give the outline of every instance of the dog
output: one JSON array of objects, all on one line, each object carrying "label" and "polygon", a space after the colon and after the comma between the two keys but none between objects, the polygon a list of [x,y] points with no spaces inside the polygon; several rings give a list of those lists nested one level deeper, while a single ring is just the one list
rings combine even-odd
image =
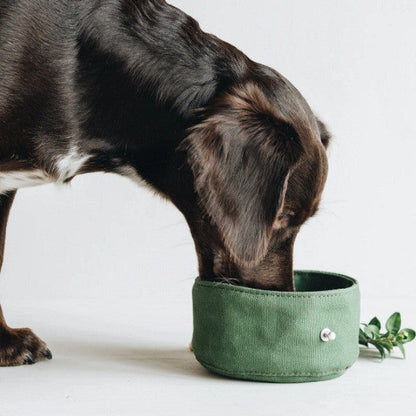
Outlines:
[{"label": "dog", "polygon": [[[251,60],[236,48],[212,35],[203,32],[195,20],[163,0],[0,0],[0,267],[3,260],[5,233],[8,216],[17,188],[53,182],[68,183],[77,175],[92,172],[113,172],[135,180],[140,179],[170,201],[183,213],[194,239],[201,278],[263,289],[287,291],[294,290],[292,262],[294,241],[302,224],[317,211],[327,176],[328,165],[326,151],[330,138],[327,128],[314,114],[303,97],[288,80],[274,70]],[[28,328],[14,329],[7,326],[0,306],[0,366],[11,366],[33,363],[52,356],[45,343]]]}]

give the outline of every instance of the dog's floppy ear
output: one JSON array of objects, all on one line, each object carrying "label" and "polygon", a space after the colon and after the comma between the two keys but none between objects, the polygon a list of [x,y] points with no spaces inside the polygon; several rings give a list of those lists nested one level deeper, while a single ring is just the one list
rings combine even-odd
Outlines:
[{"label": "dog's floppy ear", "polygon": [[187,149],[189,162],[195,176],[195,188],[204,209],[218,228],[223,238],[224,244],[237,263],[248,265],[257,263],[265,256],[276,216],[283,201],[288,176],[291,169],[297,162],[302,152],[302,147],[295,129],[280,116],[257,86],[253,84],[246,84],[219,99],[211,108],[203,121],[193,129],[181,147]]}]

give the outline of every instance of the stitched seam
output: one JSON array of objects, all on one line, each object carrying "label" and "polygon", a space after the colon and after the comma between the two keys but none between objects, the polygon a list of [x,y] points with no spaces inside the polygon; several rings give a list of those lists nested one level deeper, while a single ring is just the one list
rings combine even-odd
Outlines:
[{"label": "stitched seam", "polygon": [[260,293],[262,292],[251,293],[245,290],[242,290],[236,287],[230,285],[230,287],[217,286],[213,286],[209,284],[205,284],[202,280],[195,283],[198,286],[202,286],[208,289],[215,290],[219,290],[232,291],[247,294],[245,295],[257,297],[259,296],[266,297],[291,298],[326,298],[343,296],[351,294],[357,289],[357,285],[352,286],[351,288],[347,288],[347,291],[339,292],[333,294],[319,295],[309,295],[299,292],[295,295],[287,293],[283,294],[277,293]]},{"label": "stitched seam", "polygon": [[298,372],[290,373],[265,373],[253,371],[245,371],[243,372],[224,369],[210,364],[198,358],[198,360],[201,364],[214,370],[221,371],[228,374],[244,376],[245,375],[269,376],[283,376],[287,377],[294,376],[300,377],[317,376],[323,376],[335,374],[341,371],[345,371],[349,367],[345,367],[333,370],[329,372],[316,372],[302,373]]}]

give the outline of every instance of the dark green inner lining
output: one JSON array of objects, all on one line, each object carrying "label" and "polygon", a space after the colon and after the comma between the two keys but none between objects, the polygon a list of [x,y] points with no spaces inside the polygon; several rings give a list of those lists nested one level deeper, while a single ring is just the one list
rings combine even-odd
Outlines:
[{"label": "dark green inner lining", "polygon": [[297,292],[301,292],[333,290],[347,288],[353,286],[354,280],[342,275],[338,275],[331,273],[308,271],[295,271],[294,276],[295,286]]}]

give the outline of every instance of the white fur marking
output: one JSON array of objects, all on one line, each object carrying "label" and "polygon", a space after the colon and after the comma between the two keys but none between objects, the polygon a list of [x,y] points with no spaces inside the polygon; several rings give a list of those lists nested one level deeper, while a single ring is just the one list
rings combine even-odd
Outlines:
[{"label": "white fur marking", "polygon": [[125,166],[122,166],[117,169],[117,173],[128,178],[134,182],[139,185],[145,185],[146,181],[137,174],[137,172],[132,166],[128,165],[123,165]]},{"label": "white fur marking", "polygon": [[43,171],[39,169],[35,169],[28,171],[18,171],[0,172],[0,194],[8,191],[13,190],[24,187],[28,187],[52,182],[54,180]]},{"label": "white fur marking", "polygon": [[62,182],[75,176],[84,164],[91,156],[87,155],[82,155],[78,153],[78,148],[74,146],[70,149],[69,153],[64,156],[56,162],[58,177],[57,181]]},{"label": "white fur marking", "polygon": [[68,154],[57,160],[56,165],[57,176],[48,175],[45,171],[39,169],[15,171],[0,172],[0,194],[9,191],[24,187],[28,187],[55,182],[62,183],[76,175],[83,165],[91,156],[87,155],[79,155],[77,147],[72,147]]}]

